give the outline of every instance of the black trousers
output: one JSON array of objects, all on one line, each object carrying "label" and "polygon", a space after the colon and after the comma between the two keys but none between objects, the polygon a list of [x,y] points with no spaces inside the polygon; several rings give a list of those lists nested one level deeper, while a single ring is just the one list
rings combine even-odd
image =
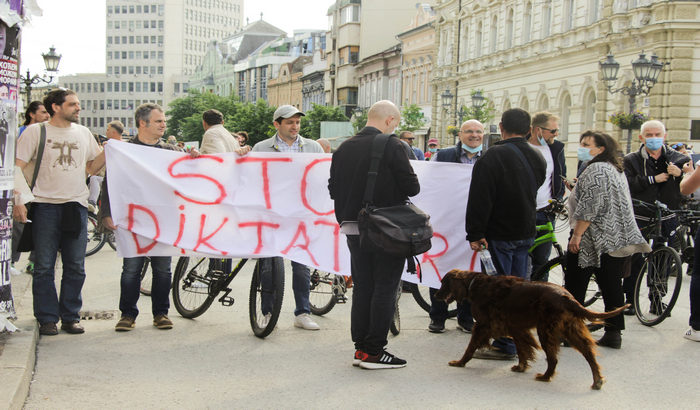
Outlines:
[{"label": "black trousers", "polygon": [[[610,311],[624,305],[624,295],[622,287],[622,275],[625,258],[621,258],[613,257],[607,254],[602,254],[599,268],[581,268],[578,264],[578,255],[567,251],[567,268],[565,274],[565,287],[574,297],[578,301],[583,304],[586,292],[591,276],[595,273],[597,283],[602,295],[604,303],[605,311]],[[606,329],[613,329],[622,330],[625,328],[624,321],[624,317],[622,313],[605,320]]]},{"label": "black trousers", "polygon": [[353,289],[351,315],[351,333],[355,348],[371,355],[377,355],[382,351],[388,342],[387,337],[394,313],[397,293],[406,258],[394,256],[378,252],[367,252],[360,249],[359,236],[355,235],[347,235],[347,242],[351,255],[351,270],[353,282]]}]

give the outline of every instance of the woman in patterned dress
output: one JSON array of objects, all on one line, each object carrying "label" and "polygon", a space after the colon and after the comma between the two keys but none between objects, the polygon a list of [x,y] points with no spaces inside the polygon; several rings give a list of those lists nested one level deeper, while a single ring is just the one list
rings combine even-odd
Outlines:
[{"label": "woman in patterned dress", "polygon": [[[577,263],[568,263],[565,279],[565,287],[580,301],[587,288],[590,276],[594,273],[604,301],[605,311],[610,311],[624,305],[624,293],[622,287],[622,277],[626,259],[631,255],[638,252],[647,252],[651,250],[638,228],[635,221],[630,194],[617,142],[607,134],[593,131],[592,135],[583,136],[580,141],[579,158],[589,162],[581,174],[572,193],[572,232],[568,246],[569,253],[577,254]],[[624,316],[621,314],[605,320],[605,332],[602,338],[597,341],[598,345],[619,349],[621,345],[621,332],[624,328]]]}]

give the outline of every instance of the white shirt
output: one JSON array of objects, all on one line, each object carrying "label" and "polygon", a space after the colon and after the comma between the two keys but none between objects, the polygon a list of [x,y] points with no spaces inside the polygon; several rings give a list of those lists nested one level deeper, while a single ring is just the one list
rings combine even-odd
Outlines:
[{"label": "white shirt", "polygon": [[552,190],[552,180],[554,165],[554,163],[551,151],[548,145],[535,145],[530,143],[530,146],[540,151],[546,162],[546,177],[544,183],[539,188],[537,192],[536,204],[537,210],[548,206],[551,198]]}]

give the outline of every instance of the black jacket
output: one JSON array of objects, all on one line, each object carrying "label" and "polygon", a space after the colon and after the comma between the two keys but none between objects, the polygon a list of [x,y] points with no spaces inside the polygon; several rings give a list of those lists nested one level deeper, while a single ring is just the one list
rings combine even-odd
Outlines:
[{"label": "black jacket", "polygon": [[[342,143],[332,156],[332,160],[328,188],[335,205],[335,213],[338,224],[347,221],[357,221],[357,217],[362,205],[370,161],[370,153],[375,136],[381,133],[378,129],[371,127],[365,127],[358,134]],[[381,207],[401,204],[409,198],[419,193],[420,189],[419,183],[400,140],[395,135],[388,139],[384,152],[384,155],[380,163],[374,191],[374,205]]]},{"label": "black jacket", "polygon": [[566,189],[561,176],[566,176],[566,164],[564,150],[565,146],[561,141],[554,140],[552,144],[548,145],[552,155],[554,168],[552,178],[552,198],[562,199]]},{"label": "black jacket", "polygon": [[[680,204],[680,184],[682,177],[669,176],[667,181],[660,183],[654,182],[654,177],[661,173],[667,172],[668,163],[671,162],[680,168],[691,159],[687,156],[665,146],[662,147],[662,154],[657,161],[651,159],[643,144],[638,151],[627,154],[624,158],[624,171],[626,175],[632,198],[651,203],[657,200],[665,204],[671,209],[678,209]],[[650,211],[635,208],[635,213],[650,216]]]},{"label": "black jacket", "polygon": [[[545,180],[546,162],[540,153],[530,146],[523,137],[507,138],[498,142],[488,149],[476,163],[473,170],[466,215],[467,240],[471,242],[484,238],[488,240],[521,240],[535,237],[536,192]],[[536,186],[532,186],[531,178],[519,156],[505,144],[514,144],[523,154],[534,174]]]}]

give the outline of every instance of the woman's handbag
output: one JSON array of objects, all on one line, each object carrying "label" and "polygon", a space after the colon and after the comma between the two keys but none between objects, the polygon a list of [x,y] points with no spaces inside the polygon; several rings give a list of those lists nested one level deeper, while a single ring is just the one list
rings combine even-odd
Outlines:
[{"label": "woman's handbag", "polygon": [[[23,252],[32,251],[34,248],[32,228],[33,223],[28,221],[33,219],[32,205],[27,203],[27,216],[28,222],[25,223],[22,233],[17,246],[17,252]],[[30,186],[30,191],[34,188],[40,167],[41,162],[43,155],[46,138],[46,131],[45,124],[41,123],[40,128],[41,128],[37,156],[34,165],[32,180]]]},{"label": "woman's handbag", "polygon": [[371,159],[363,201],[364,205],[358,215],[358,219],[360,246],[363,250],[374,252],[381,252],[397,256],[407,257],[423,253],[430,249],[433,230],[429,220],[430,216],[410,202],[398,205],[386,207],[377,207],[373,205],[373,195],[379,164],[383,155],[386,144],[391,135],[385,134],[378,134],[372,144]]}]

